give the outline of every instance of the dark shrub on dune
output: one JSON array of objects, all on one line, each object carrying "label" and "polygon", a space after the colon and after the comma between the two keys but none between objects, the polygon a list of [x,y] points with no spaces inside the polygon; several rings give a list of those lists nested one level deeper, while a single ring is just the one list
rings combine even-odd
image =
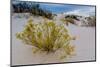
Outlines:
[{"label": "dark shrub on dune", "polygon": [[71,18],[76,20],[80,20],[77,18],[77,15],[68,15],[64,17],[67,18]]},{"label": "dark shrub on dune", "polygon": [[68,23],[75,24],[76,24],[74,20],[80,21],[79,20],[77,17],[79,16],[75,15],[66,15],[64,19],[65,19],[66,24],[68,25]]},{"label": "dark shrub on dune", "polygon": [[91,17],[86,17],[86,19],[88,22],[87,21],[88,25],[86,26],[91,26],[92,27],[96,26],[96,20],[95,16],[89,16]]},{"label": "dark shrub on dune", "polygon": [[53,19],[53,14],[49,11],[45,10],[41,8],[40,9],[40,5],[36,3],[32,2],[34,3],[30,2],[20,2],[18,3],[14,3],[12,4],[13,12],[16,13],[31,13],[31,15],[40,16],[42,16],[49,19]]},{"label": "dark shrub on dune", "polygon": [[[81,23],[81,25],[79,26],[92,27],[96,26],[96,20],[95,16],[90,16],[88,17],[75,15],[66,15],[64,19],[65,19],[66,24],[68,25],[68,23],[71,23],[77,25]],[[76,22],[79,21],[78,23]]]}]

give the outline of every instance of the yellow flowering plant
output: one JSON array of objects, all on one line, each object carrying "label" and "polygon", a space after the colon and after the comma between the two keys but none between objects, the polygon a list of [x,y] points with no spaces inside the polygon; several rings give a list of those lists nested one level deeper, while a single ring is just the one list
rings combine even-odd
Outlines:
[{"label": "yellow flowering plant", "polygon": [[65,28],[63,24],[58,24],[53,21],[47,21],[39,23],[33,23],[35,22],[31,19],[32,20],[29,20],[24,28],[25,29],[21,32],[18,32],[16,35],[17,38],[21,40],[25,43],[34,47],[35,47],[33,51],[34,51],[34,53],[38,51],[38,50],[48,52],[46,53],[55,52],[60,49],[63,49],[64,53],[65,54],[60,57],[62,58],[72,55],[72,54],[74,51],[74,46],[72,45],[70,45],[71,40],[73,40],[73,36],[72,38],[71,35],[69,33],[68,29]]}]

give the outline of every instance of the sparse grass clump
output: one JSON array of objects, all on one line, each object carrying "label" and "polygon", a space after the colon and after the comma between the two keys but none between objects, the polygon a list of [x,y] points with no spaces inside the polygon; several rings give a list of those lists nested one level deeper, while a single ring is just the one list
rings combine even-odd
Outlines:
[{"label": "sparse grass clump", "polygon": [[73,40],[73,39],[66,28],[65,29],[64,25],[59,25],[56,23],[52,21],[47,21],[40,23],[35,23],[31,20],[29,20],[24,28],[24,29],[23,31],[16,34],[16,37],[21,40],[25,43],[34,47],[35,47],[34,50],[36,51],[41,50],[39,51],[44,51],[48,53],[53,52],[55,52],[60,49],[63,49],[64,56],[62,56],[62,58],[68,56],[70,56],[74,51],[74,46],[70,45],[71,40]]}]

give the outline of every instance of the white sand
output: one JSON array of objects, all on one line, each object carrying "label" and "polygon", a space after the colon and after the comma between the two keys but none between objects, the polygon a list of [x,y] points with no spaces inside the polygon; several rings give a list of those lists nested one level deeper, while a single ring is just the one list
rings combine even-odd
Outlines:
[{"label": "white sand", "polygon": [[[57,56],[58,58],[58,54],[48,54],[50,55],[41,54],[37,53],[37,54],[32,53],[32,47],[24,44],[23,45],[22,41],[21,41],[17,39],[16,38],[15,34],[18,32],[22,31],[25,24],[27,20],[26,18],[16,18],[13,14],[12,21],[12,65],[21,65],[34,64],[49,63],[54,63],[63,62],[63,61],[58,59]],[[82,61],[86,61],[95,60],[95,28],[93,27],[80,27],[70,24],[68,27],[70,31],[70,32],[73,36],[77,36],[77,39],[71,43],[74,45],[75,45],[76,51],[76,55],[74,56],[69,59],[65,59],[64,62],[71,62]],[[43,18],[39,17],[40,18],[34,17],[35,20],[34,21],[38,22],[42,20],[42,19]]]}]

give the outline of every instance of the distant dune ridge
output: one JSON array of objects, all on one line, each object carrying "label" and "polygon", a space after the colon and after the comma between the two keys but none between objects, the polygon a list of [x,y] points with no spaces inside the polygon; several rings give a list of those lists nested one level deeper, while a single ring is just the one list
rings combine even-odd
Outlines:
[{"label": "distant dune ridge", "polygon": [[[62,21],[66,23],[68,26],[68,23],[70,23],[80,26],[85,26],[89,27],[90,26],[94,27],[96,24],[95,20],[96,20],[94,11],[95,9],[94,8],[90,9],[88,6],[87,10],[88,8],[90,10],[86,12],[86,10],[85,13],[87,14],[85,14],[80,11],[85,10],[87,9],[84,9],[83,7],[83,9],[71,11],[69,12],[63,12],[54,14],[52,11],[45,9],[47,8],[42,8],[40,4],[40,3],[33,2],[29,2],[21,1],[23,2],[17,1],[12,1],[12,13],[21,13],[25,13],[23,15],[21,14],[22,15],[19,14],[19,17],[21,17],[21,15],[23,16],[24,15],[26,17],[33,16],[31,15],[37,16],[41,16],[48,19],[52,19],[56,21],[59,20],[59,23],[61,21],[62,23]],[[87,13],[91,12],[90,13],[90,14]]]}]

